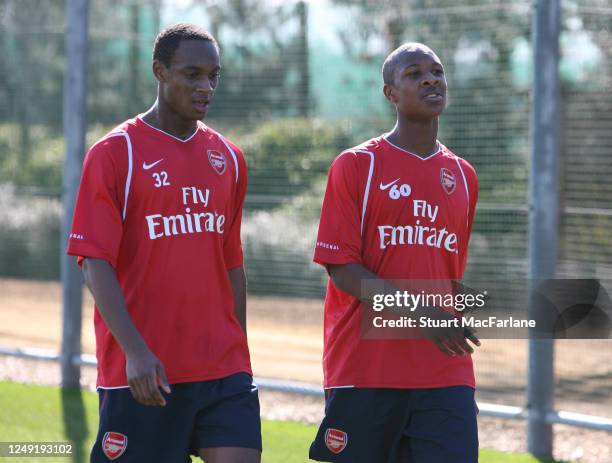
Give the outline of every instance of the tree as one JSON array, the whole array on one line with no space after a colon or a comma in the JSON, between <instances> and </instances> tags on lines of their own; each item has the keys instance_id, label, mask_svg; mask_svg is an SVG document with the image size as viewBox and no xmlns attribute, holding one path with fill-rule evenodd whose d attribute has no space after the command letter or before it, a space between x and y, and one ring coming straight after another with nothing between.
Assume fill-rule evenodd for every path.
<instances>
[{"instance_id":1,"label":"tree","mask_svg":"<svg viewBox=\"0 0 612 463\"><path fill-rule=\"evenodd\" d=\"M62 102L63 42L63 0L51 0L45 3L44 8L40 8L40 2L33 0L5 0L0 3L0 40L4 59L0 72L0 100L7 103L0 112L0 120L17 122L19 131L20 163L27 163L32 147L32 125L44 121L56 128L61 127L62 115L61 106Z\"/></svg>"},{"instance_id":2,"label":"tree","mask_svg":"<svg viewBox=\"0 0 612 463\"><path fill-rule=\"evenodd\" d=\"M612 165L608 157L612 147L610 131L612 108L612 38L609 31L612 15L607 0L578 0L566 5L564 22L567 35L564 43L570 47L575 44L569 43L585 36L598 53L590 55L594 62L573 63L573 72L562 83L562 98L563 102L561 140L561 202L567 208L561 217L561 260L582 263L581 272L600 275L609 270L609 265L612 260L612 239L609 232L612 221L603 211L609 211L612 203L612 191L609 180L612 175ZM586 55L586 47L580 47L579 53ZM564 59L570 60L574 58L565 54Z\"/></svg>"},{"instance_id":3,"label":"tree","mask_svg":"<svg viewBox=\"0 0 612 463\"><path fill-rule=\"evenodd\" d=\"M256 0L242 0L218 1L208 0L204 2L193 2L193 7L202 6L210 20L210 32L219 40L222 51L222 80L209 117L220 119L235 126L237 122L241 124L247 124L272 117L306 115L310 109L307 39L306 35L307 17L306 5L302 2L291 2L272 5Z\"/></svg>"},{"instance_id":4,"label":"tree","mask_svg":"<svg viewBox=\"0 0 612 463\"><path fill-rule=\"evenodd\" d=\"M405 41L418 41L427 44L439 54L445 66L449 83L450 105L442 120L442 137L459 155L464 156L478 168L481 187L481 198L491 201L497 197L506 201L523 200L526 186L524 171L527 142L528 100L526 91L517 87L512 80L512 51L518 40L530 38L530 17L528 5L504 5L488 0L465 0L460 3L452 0L386 0L382 2L369 0L334 0L335 4L351 9L353 15L345 28L338 31L347 51L357 59L373 59L367 51L375 48L371 44L384 43L376 59L381 62L388 53ZM461 56L473 56L470 64L461 64ZM517 144L517 138L522 136L523 142Z\"/></svg>"}]
</instances>

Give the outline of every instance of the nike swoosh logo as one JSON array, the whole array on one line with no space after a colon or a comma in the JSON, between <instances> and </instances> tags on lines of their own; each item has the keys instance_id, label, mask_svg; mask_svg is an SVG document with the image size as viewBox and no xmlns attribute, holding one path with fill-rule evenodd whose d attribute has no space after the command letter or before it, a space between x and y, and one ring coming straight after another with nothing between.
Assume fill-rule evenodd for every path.
<instances>
[{"instance_id":1,"label":"nike swoosh logo","mask_svg":"<svg viewBox=\"0 0 612 463\"><path fill-rule=\"evenodd\" d=\"M163 158L159 160L150 164L145 164L147 163L143 162L143 168L144 170L148 170L150 169L162 161L163 161Z\"/></svg>"},{"instance_id":2,"label":"nike swoosh logo","mask_svg":"<svg viewBox=\"0 0 612 463\"><path fill-rule=\"evenodd\" d=\"M379 187L381 188L379 189L383 191L387 189L391 186L398 182L400 178L397 178L397 179L385 185L381 182Z\"/></svg>"}]
</instances>

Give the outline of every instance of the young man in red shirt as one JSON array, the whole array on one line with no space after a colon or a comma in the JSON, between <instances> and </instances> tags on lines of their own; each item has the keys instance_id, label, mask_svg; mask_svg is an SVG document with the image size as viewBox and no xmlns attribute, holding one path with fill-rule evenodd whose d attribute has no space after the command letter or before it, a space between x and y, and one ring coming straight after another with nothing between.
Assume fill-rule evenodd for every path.
<instances>
[{"instance_id":1,"label":"young man in red shirt","mask_svg":"<svg viewBox=\"0 0 612 463\"><path fill-rule=\"evenodd\" d=\"M446 105L447 85L442 62L431 49L419 43L407 43L392 52L383 65L384 95L397 109L397 123L391 131L339 154L330 168L314 259L325 266L330 276L325 303L324 369L326 394L326 414L310 451L310 458L320 461L360 463L476 463L478 456L474 373L470 354L474 351L468 341L480 345L474 334L459 328L427 329L414 339L365 339L362 334L363 306L373 300L375 287L395 288L393 280L447 281L462 279L466 263L468 243L478 195L476 172L469 163L455 155L437 140L438 120ZM422 307L411 314L436 319L454 317L432 307Z\"/></svg>"},{"instance_id":2,"label":"young man in red shirt","mask_svg":"<svg viewBox=\"0 0 612 463\"><path fill-rule=\"evenodd\" d=\"M257 387L253 384L246 334L246 282L240 236L241 220L247 182L245 157L235 145L201 122L217 87L221 70L218 45L209 33L190 24L179 24L162 31L156 39L153 55L153 72L158 82L157 100L148 111L116 127L91 148L85 160L67 253L77 256L96 304L95 322L100 408L100 428L90 461L155 462L190 461L189 453L199 455L208 463L256 463L260 462L261 438Z\"/></svg>"}]
</instances>

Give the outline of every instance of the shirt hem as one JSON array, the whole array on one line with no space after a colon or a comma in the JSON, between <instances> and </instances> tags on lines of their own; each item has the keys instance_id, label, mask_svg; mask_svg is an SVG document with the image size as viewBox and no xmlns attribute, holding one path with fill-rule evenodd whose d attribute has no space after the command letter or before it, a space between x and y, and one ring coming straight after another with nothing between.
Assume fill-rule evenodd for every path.
<instances>
[{"instance_id":1,"label":"shirt hem","mask_svg":"<svg viewBox=\"0 0 612 463\"><path fill-rule=\"evenodd\" d=\"M443 388L457 386L467 386L476 390L476 386L475 382L467 381L452 381L450 382L446 382L408 383L399 384L397 383L355 383L351 387L356 389L363 388L378 388L401 389L426 389ZM346 383L339 385L324 385L324 389L347 388Z\"/></svg>"},{"instance_id":2,"label":"shirt hem","mask_svg":"<svg viewBox=\"0 0 612 463\"><path fill-rule=\"evenodd\" d=\"M235 374L242 373L246 373L253 377L252 369L248 368L240 368L242 369L231 370L209 375L199 375L174 378L168 378L168 384L172 385L190 382L196 382L216 380L228 377ZM108 385L97 384L95 389L113 389L128 388L130 385L118 385L114 384Z\"/></svg>"}]
</instances>

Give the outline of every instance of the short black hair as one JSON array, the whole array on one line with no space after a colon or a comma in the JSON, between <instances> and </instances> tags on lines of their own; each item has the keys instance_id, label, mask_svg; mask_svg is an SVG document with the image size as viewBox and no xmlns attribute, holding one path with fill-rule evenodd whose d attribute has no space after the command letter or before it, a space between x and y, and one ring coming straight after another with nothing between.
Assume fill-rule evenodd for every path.
<instances>
[{"instance_id":1,"label":"short black hair","mask_svg":"<svg viewBox=\"0 0 612 463\"><path fill-rule=\"evenodd\" d=\"M182 40L201 40L213 43L218 51L219 47L217 41L210 33L196 25L185 23L178 23L163 30L158 34L155 40L153 52L153 61L157 60L169 68L175 52L178 48Z\"/></svg>"},{"instance_id":2,"label":"short black hair","mask_svg":"<svg viewBox=\"0 0 612 463\"><path fill-rule=\"evenodd\" d=\"M383 84L392 85L395 83L395 79L396 73L400 59L404 54L420 49L429 51L435 55L435 52L425 45L417 42L408 42L401 45L390 53L385 60L382 67Z\"/></svg>"}]
</instances>

